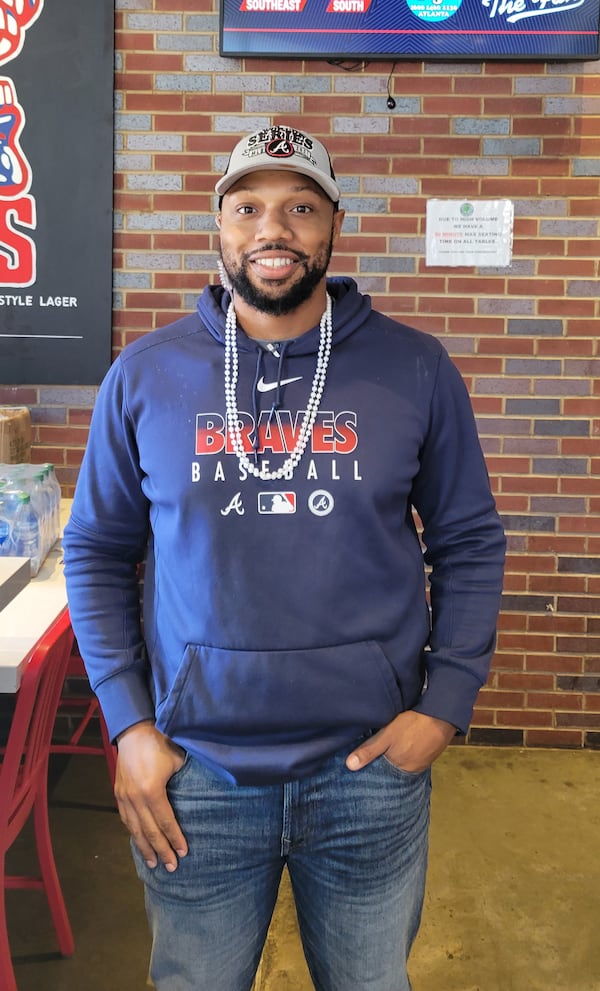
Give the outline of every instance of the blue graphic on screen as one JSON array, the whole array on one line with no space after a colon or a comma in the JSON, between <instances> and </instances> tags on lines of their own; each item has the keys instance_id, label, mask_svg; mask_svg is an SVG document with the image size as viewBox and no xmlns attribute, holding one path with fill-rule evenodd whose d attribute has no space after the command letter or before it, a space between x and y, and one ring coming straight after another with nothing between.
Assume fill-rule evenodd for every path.
<instances>
[{"instance_id":1,"label":"blue graphic on screen","mask_svg":"<svg viewBox=\"0 0 600 991\"><path fill-rule=\"evenodd\" d=\"M599 57L600 0L221 0L221 54L226 55L260 55L338 58L346 56L428 58L593 59Z\"/></svg>"},{"instance_id":2,"label":"blue graphic on screen","mask_svg":"<svg viewBox=\"0 0 600 991\"><path fill-rule=\"evenodd\" d=\"M455 14L460 7L462 0L407 0L407 6L413 14L423 20L437 23L450 17Z\"/></svg>"}]
</instances>

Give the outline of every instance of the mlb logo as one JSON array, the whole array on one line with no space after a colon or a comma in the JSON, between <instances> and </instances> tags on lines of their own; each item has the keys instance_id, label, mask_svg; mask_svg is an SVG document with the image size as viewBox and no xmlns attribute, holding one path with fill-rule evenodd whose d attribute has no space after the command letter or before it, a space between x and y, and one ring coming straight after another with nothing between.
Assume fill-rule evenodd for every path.
<instances>
[{"instance_id":1,"label":"mlb logo","mask_svg":"<svg viewBox=\"0 0 600 991\"><path fill-rule=\"evenodd\" d=\"M282 491L276 492L267 492L259 493L258 498L258 510L260 514L275 515L292 514L296 512L296 495L294 492Z\"/></svg>"}]
</instances>

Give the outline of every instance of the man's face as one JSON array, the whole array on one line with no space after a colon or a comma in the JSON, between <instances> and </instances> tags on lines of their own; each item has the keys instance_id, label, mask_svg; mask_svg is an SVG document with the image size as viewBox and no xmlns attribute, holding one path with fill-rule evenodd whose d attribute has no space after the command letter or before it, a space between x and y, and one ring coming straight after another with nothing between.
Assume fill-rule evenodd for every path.
<instances>
[{"instance_id":1,"label":"man's face","mask_svg":"<svg viewBox=\"0 0 600 991\"><path fill-rule=\"evenodd\" d=\"M219 219L222 262L235 292L249 305L261 312L277 316L292 312L312 295L324 281L333 247L339 235L344 211L335 211L332 202L312 179L290 171L269 170L250 174L242 178L225 194Z\"/></svg>"}]
</instances>

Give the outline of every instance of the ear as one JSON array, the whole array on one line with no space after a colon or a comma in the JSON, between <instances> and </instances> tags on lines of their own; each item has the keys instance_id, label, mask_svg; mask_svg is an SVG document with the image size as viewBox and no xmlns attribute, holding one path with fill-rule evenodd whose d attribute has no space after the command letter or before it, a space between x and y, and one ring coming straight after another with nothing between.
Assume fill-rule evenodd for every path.
<instances>
[{"instance_id":1,"label":"ear","mask_svg":"<svg viewBox=\"0 0 600 991\"><path fill-rule=\"evenodd\" d=\"M215 223L218 229L219 228L220 230L221 224L221 214L219 214L215 216Z\"/></svg>"},{"instance_id":2,"label":"ear","mask_svg":"<svg viewBox=\"0 0 600 991\"><path fill-rule=\"evenodd\" d=\"M345 211L341 209L334 212L333 219L333 243L336 244L340 236L343 222L345 215Z\"/></svg>"}]
</instances>

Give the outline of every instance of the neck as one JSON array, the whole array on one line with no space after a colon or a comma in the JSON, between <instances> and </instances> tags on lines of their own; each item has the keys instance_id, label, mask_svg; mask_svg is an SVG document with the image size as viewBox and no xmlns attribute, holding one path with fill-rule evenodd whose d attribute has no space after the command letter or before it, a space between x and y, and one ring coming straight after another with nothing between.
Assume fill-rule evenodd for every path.
<instances>
[{"instance_id":1,"label":"neck","mask_svg":"<svg viewBox=\"0 0 600 991\"><path fill-rule=\"evenodd\" d=\"M239 324L248 337L267 341L282 341L298 337L315 327L320 321L326 306L326 287L324 281L322 286L310 297L298 307L289 313L282 316L277 316L259 311L245 302L239 295L234 293L233 298L234 308Z\"/></svg>"}]
</instances>

